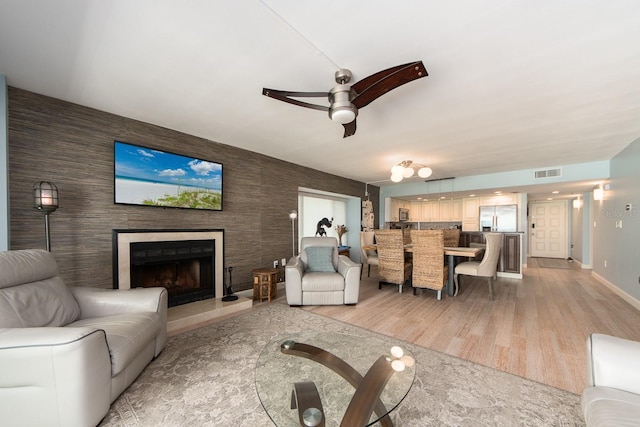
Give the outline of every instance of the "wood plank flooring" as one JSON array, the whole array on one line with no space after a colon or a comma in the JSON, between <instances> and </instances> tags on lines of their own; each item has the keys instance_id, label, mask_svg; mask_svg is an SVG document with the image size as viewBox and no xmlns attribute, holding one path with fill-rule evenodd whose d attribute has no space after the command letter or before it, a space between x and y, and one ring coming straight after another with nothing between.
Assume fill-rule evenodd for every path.
<instances>
[{"instance_id":1,"label":"wood plank flooring","mask_svg":"<svg viewBox=\"0 0 640 427\"><path fill-rule=\"evenodd\" d=\"M376 267L372 267L371 278L363 274L359 303L354 306L308 306L303 309L407 341L460 358L488 366L575 393L581 393L586 384L586 339L590 333L597 332L640 341L640 312L591 276L591 270L582 270L576 262L568 269L538 267L535 257L529 260L522 280L500 278L495 282L496 300L490 301L487 281L465 276L458 295L437 301L435 292L426 290L414 295L407 287L401 295L396 287L384 286L379 291Z\"/></svg>"}]
</instances>

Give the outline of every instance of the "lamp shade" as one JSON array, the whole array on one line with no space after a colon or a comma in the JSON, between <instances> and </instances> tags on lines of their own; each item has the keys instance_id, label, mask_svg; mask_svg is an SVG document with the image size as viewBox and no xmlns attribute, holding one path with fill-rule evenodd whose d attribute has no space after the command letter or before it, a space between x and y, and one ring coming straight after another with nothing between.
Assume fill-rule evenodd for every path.
<instances>
[{"instance_id":1,"label":"lamp shade","mask_svg":"<svg viewBox=\"0 0 640 427\"><path fill-rule=\"evenodd\" d=\"M428 167L423 167L418 170L418 176L422 178L428 178L432 173L432 169Z\"/></svg>"},{"instance_id":2,"label":"lamp shade","mask_svg":"<svg viewBox=\"0 0 640 427\"><path fill-rule=\"evenodd\" d=\"M402 174L404 178L411 178L414 174L415 170L411 167L405 167Z\"/></svg>"},{"instance_id":3,"label":"lamp shade","mask_svg":"<svg viewBox=\"0 0 640 427\"><path fill-rule=\"evenodd\" d=\"M402 181L403 177L403 175L401 174L394 174L392 173L391 177L391 181L396 183Z\"/></svg>"},{"instance_id":4,"label":"lamp shade","mask_svg":"<svg viewBox=\"0 0 640 427\"><path fill-rule=\"evenodd\" d=\"M40 181L33 186L34 201L34 208L47 213L55 211L59 207L58 190L55 184L45 181Z\"/></svg>"},{"instance_id":5,"label":"lamp shade","mask_svg":"<svg viewBox=\"0 0 640 427\"><path fill-rule=\"evenodd\" d=\"M603 189L601 188L595 188L593 192L593 196L594 200L599 201L603 200Z\"/></svg>"}]
</instances>

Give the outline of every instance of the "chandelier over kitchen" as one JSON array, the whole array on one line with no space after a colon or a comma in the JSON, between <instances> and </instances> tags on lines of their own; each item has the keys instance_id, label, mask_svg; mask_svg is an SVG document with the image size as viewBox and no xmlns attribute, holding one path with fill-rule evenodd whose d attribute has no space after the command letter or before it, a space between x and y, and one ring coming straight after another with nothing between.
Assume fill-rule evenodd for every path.
<instances>
[{"instance_id":1,"label":"chandelier over kitchen","mask_svg":"<svg viewBox=\"0 0 640 427\"><path fill-rule=\"evenodd\" d=\"M396 165L391 168L391 181L396 182L401 182L405 178L411 178L415 173L417 168L417 173L420 178L428 178L432 173L432 169L424 165L415 163L411 160L405 160Z\"/></svg>"}]
</instances>

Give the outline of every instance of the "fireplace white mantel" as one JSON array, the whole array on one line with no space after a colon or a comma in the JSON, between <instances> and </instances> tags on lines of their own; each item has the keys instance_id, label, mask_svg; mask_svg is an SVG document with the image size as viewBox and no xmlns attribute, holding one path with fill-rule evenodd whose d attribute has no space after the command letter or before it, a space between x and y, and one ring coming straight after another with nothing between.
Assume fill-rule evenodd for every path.
<instances>
[{"instance_id":1,"label":"fireplace white mantel","mask_svg":"<svg viewBox=\"0 0 640 427\"><path fill-rule=\"evenodd\" d=\"M130 248L132 243L195 240L213 240L215 249L215 267L214 271L215 287L215 299L222 299L224 288L224 230L148 230L124 229L122 230L113 230L114 246L114 278L117 278L117 287L120 289L131 289L131 273Z\"/></svg>"}]
</instances>

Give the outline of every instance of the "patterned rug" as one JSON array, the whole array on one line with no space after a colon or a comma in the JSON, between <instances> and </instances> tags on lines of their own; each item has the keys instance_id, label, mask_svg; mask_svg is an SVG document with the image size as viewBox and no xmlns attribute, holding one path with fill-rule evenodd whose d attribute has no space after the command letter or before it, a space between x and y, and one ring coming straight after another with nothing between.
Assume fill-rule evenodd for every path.
<instances>
[{"instance_id":1,"label":"patterned rug","mask_svg":"<svg viewBox=\"0 0 640 427\"><path fill-rule=\"evenodd\" d=\"M537 262L539 267L548 268L566 269L570 269L571 265L569 261L564 259L548 258L534 258Z\"/></svg>"},{"instance_id":2,"label":"patterned rug","mask_svg":"<svg viewBox=\"0 0 640 427\"><path fill-rule=\"evenodd\" d=\"M281 334L314 331L376 337L391 344L399 341L363 329L296 308L289 308L282 297L271 304L260 304L247 313L170 338L165 349L115 402L100 427L159 426L238 426L265 427L274 425L262 407L255 386L255 366L261 351L271 339ZM409 394L391 415L395 426L584 426L578 395L411 344L405 343L416 359L416 377Z\"/></svg>"}]
</instances>

